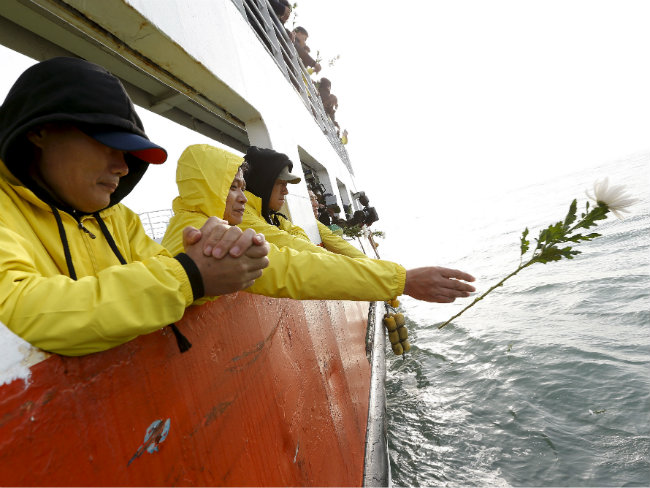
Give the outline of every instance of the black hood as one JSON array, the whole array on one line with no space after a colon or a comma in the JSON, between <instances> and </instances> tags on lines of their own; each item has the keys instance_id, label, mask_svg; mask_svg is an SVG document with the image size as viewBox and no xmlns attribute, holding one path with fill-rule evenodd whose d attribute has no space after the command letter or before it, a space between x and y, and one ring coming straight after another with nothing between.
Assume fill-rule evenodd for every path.
<instances>
[{"instance_id":1,"label":"black hood","mask_svg":"<svg viewBox=\"0 0 650 488\"><path fill-rule=\"evenodd\" d=\"M0 157L12 173L26 186L33 190L35 184L29 177L29 166L33 160L33 146L25 137L29 131L45 123L65 123L105 127L133 133L148 139L143 126L129 97L119 79L100 66L78 58L58 57L36 64L25 71L14 84L0 109ZM121 179L118 188L111 196L110 207L121 201L133 189L143 176L149 164L127 153L126 161L129 167L129 173Z\"/></svg>"},{"instance_id":2,"label":"black hood","mask_svg":"<svg viewBox=\"0 0 650 488\"><path fill-rule=\"evenodd\" d=\"M270 214L270 210L268 206L273 187L278 176L284 167L288 167L288 171L292 172L293 164L285 154L277 152L271 149L259 148L255 146L250 146L244 158L248 165L248 168L245 174L246 189L250 192L262 199L262 215L268 220Z\"/></svg>"}]
</instances>

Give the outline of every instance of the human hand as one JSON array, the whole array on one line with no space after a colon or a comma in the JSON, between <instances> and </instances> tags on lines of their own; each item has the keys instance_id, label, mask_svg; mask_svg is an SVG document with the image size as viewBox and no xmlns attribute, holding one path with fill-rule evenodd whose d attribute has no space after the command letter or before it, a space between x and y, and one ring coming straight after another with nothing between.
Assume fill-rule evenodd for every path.
<instances>
[{"instance_id":1,"label":"human hand","mask_svg":"<svg viewBox=\"0 0 650 488\"><path fill-rule=\"evenodd\" d=\"M316 63L314 69L315 72L318 73L321 71L321 67L320 63Z\"/></svg>"},{"instance_id":2,"label":"human hand","mask_svg":"<svg viewBox=\"0 0 650 488\"><path fill-rule=\"evenodd\" d=\"M264 236L260 234L256 234L253 229L247 229L243 232L240 228L230 226L226 221L215 217L209 217L199 231L194 228L187 236L188 239L187 244L193 244L201 240L204 235L207 238L202 240L203 244L203 251L206 256L210 256L220 259L229 254L234 257L238 257L242 255L252 246L263 246L265 242ZM265 256L268 252L257 257Z\"/></svg>"},{"instance_id":3,"label":"human hand","mask_svg":"<svg viewBox=\"0 0 650 488\"><path fill-rule=\"evenodd\" d=\"M423 267L409 270L406 273L406 281L404 289L404 293L414 298L428 302L449 303L460 297L468 297L471 292L475 291L474 287L462 281L467 281L471 282L476 281L474 277L462 271L440 267Z\"/></svg>"},{"instance_id":4,"label":"human hand","mask_svg":"<svg viewBox=\"0 0 650 488\"><path fill-rule=\"evenodd\" d=\"M270 248L269 244L265 240L265 236L262 234L256 234L253 230L252 234L253 234L251 241L252 245L247 248L243 253L245 255L252 258L261 258L267 256L269 252ZM252 229L247 229L247 231L250 230L252 231ZM246 235L246 230L243 234Z\"/></svg>"},{"instance_id":5,"label":"human hand","mask_svg":"<svg viewBox=\"0 0 650 488\"><path fill-rule=\"evenodd\" d=\"M194 261L201 274L206 296L216 296L234 292L250 287L262 274L262 270L267 267L269 262L267 256L270 248L261 234L243 232L242 236L249 238L252 245L240 252L238 257L233 257L229 251L218 259L211 254L204 251L210 238L209 228L204 225L200 231L193 227L186 227L183 232L183 241L186 254ZM210 225L214 225L213 221Z\"/></svg>"}]
</instances>

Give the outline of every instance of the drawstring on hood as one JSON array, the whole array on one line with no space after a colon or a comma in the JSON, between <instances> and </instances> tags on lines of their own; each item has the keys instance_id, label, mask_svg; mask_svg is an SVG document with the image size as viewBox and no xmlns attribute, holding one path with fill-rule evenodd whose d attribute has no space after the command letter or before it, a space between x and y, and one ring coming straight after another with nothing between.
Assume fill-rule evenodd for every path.
<instances>
[{"instance_id":1,"label":"drawstring on hood","mask_svg":"<svg viewBox=\"0 0 650 488\"><path fill-rule=\"evenodd\" d=\"M63 248L69 275L73 280L78 280L72 259L70 248L65 230L59 209L53 205L49 204L55 218ZM99 212L92 214L96 219L104 237L118 260L122 264L127 264L127 263L117 246L114 239L100 215ZM93 239L97 238L94 234L84 227L81 221L77 219L79 228L88 234Z\"/></svg>"},{"instance_id":2,"label":"drawstring on hood","mask_svg":"<svg viewBox=\"0 0 650 488\"><path fill-rule=\"evenodd\" d=\"M69 275L75 281L77 277L72 260L70 249L65 231L62 220L60 214L58 210L54 205L50 205L56 221L59 233L63 248Z\"/></svg>"},{"instance_id":3,"label":"drawstring on hood","mask_svg":"<svg viewBox=\"0 0 650 488\"><path fill-rule=\"evenodd\" d=\"M290 220L287 216L280 212L274 211L269 209L269 212L268 217L265 217L266 221L271 224L277 226L275 227L280 227L281 225L279 218L280 217L281 217L285 220L289 221Z\"/></svg>"},{"instance_id":4,"label":"drawstring on hood","mask_svg":"<svg viewBox=\"0 0 650 488\"><path fill-rule=\"evenodd\" d=\"M95 212L93 215L96 219L101 230L104 236L113 252L122 265L127 264L127 262L122 255L119 250L112 235L110 233L105 223L98 212ZM83 229L83 227L80 221L80 225ZM93 237L91 232L91 237Z\"/></svg>"}]
</instances>

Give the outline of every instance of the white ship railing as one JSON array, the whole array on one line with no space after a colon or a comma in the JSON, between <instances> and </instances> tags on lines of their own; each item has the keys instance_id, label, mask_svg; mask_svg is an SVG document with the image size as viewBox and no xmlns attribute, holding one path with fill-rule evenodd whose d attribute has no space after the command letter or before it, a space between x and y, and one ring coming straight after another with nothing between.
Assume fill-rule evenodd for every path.
<instances>
[{"instance_id":1,"label":"white ship railing","mask_svg":"<svg viewBox=\"0 0 650 488\"><path fill-rule=\"evenodd\" d=\"M325 112L320 96L286 32L285 28L270 6L267 0L232 0L249 23L260 40L270 54L285 77L299 93L307 109L311 111L315 120L351 174L354 174L347 152L339 137L332 121Z\"/></svg>"},{"instance_id":2,"label":"white ship railing","mask_svg":"<svg viewBox=\"0 0 650 488\"><path fill-rule=\"evenodd\" d=\"M386 341L383 323L384 306L383 302L371 302L369 310L366 343L366 352L371 365L371 378L366 436L363 482L363 487L391 487L390 465L388 453L386 399L385 385L386 373L386 360L385 355Z\"/></svg>"},{"instance_id":3,"label":"white ship railing","mask_svg":"<svg viewBox=\"0 0 650 488\"><path fill-rule=\"evenodd\" d=\"M171 209L164 209L166 210L161 210L146 212L138 214L147 235L153 239L159 241L162 239L167 228L169 221L174 214Z\"/></svg>"}]
</instances>

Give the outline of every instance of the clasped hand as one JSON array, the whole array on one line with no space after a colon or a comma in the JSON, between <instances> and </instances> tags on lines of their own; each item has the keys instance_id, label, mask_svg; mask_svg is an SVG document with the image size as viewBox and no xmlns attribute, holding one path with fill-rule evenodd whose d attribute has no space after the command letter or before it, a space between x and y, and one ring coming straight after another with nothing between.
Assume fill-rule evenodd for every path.
<instances>
[{"instance_id":1,"label":"clasped hand","mask_svg":"<svg viewBox=\"0 0 650 488\"><path fill-rule=\"evenodd\" d=\"M210 216L200 230L193 227L186 227L183 232L183 241L186 254L194 261L202 276L206 296L216 296L234 292L250 287L262 274L262 270L268 266L269 262L268 257L269 247L262 234L258 234L252 229L241 230L241 228L230 226L226 221Z\"/></svg>"}]
</instances>

